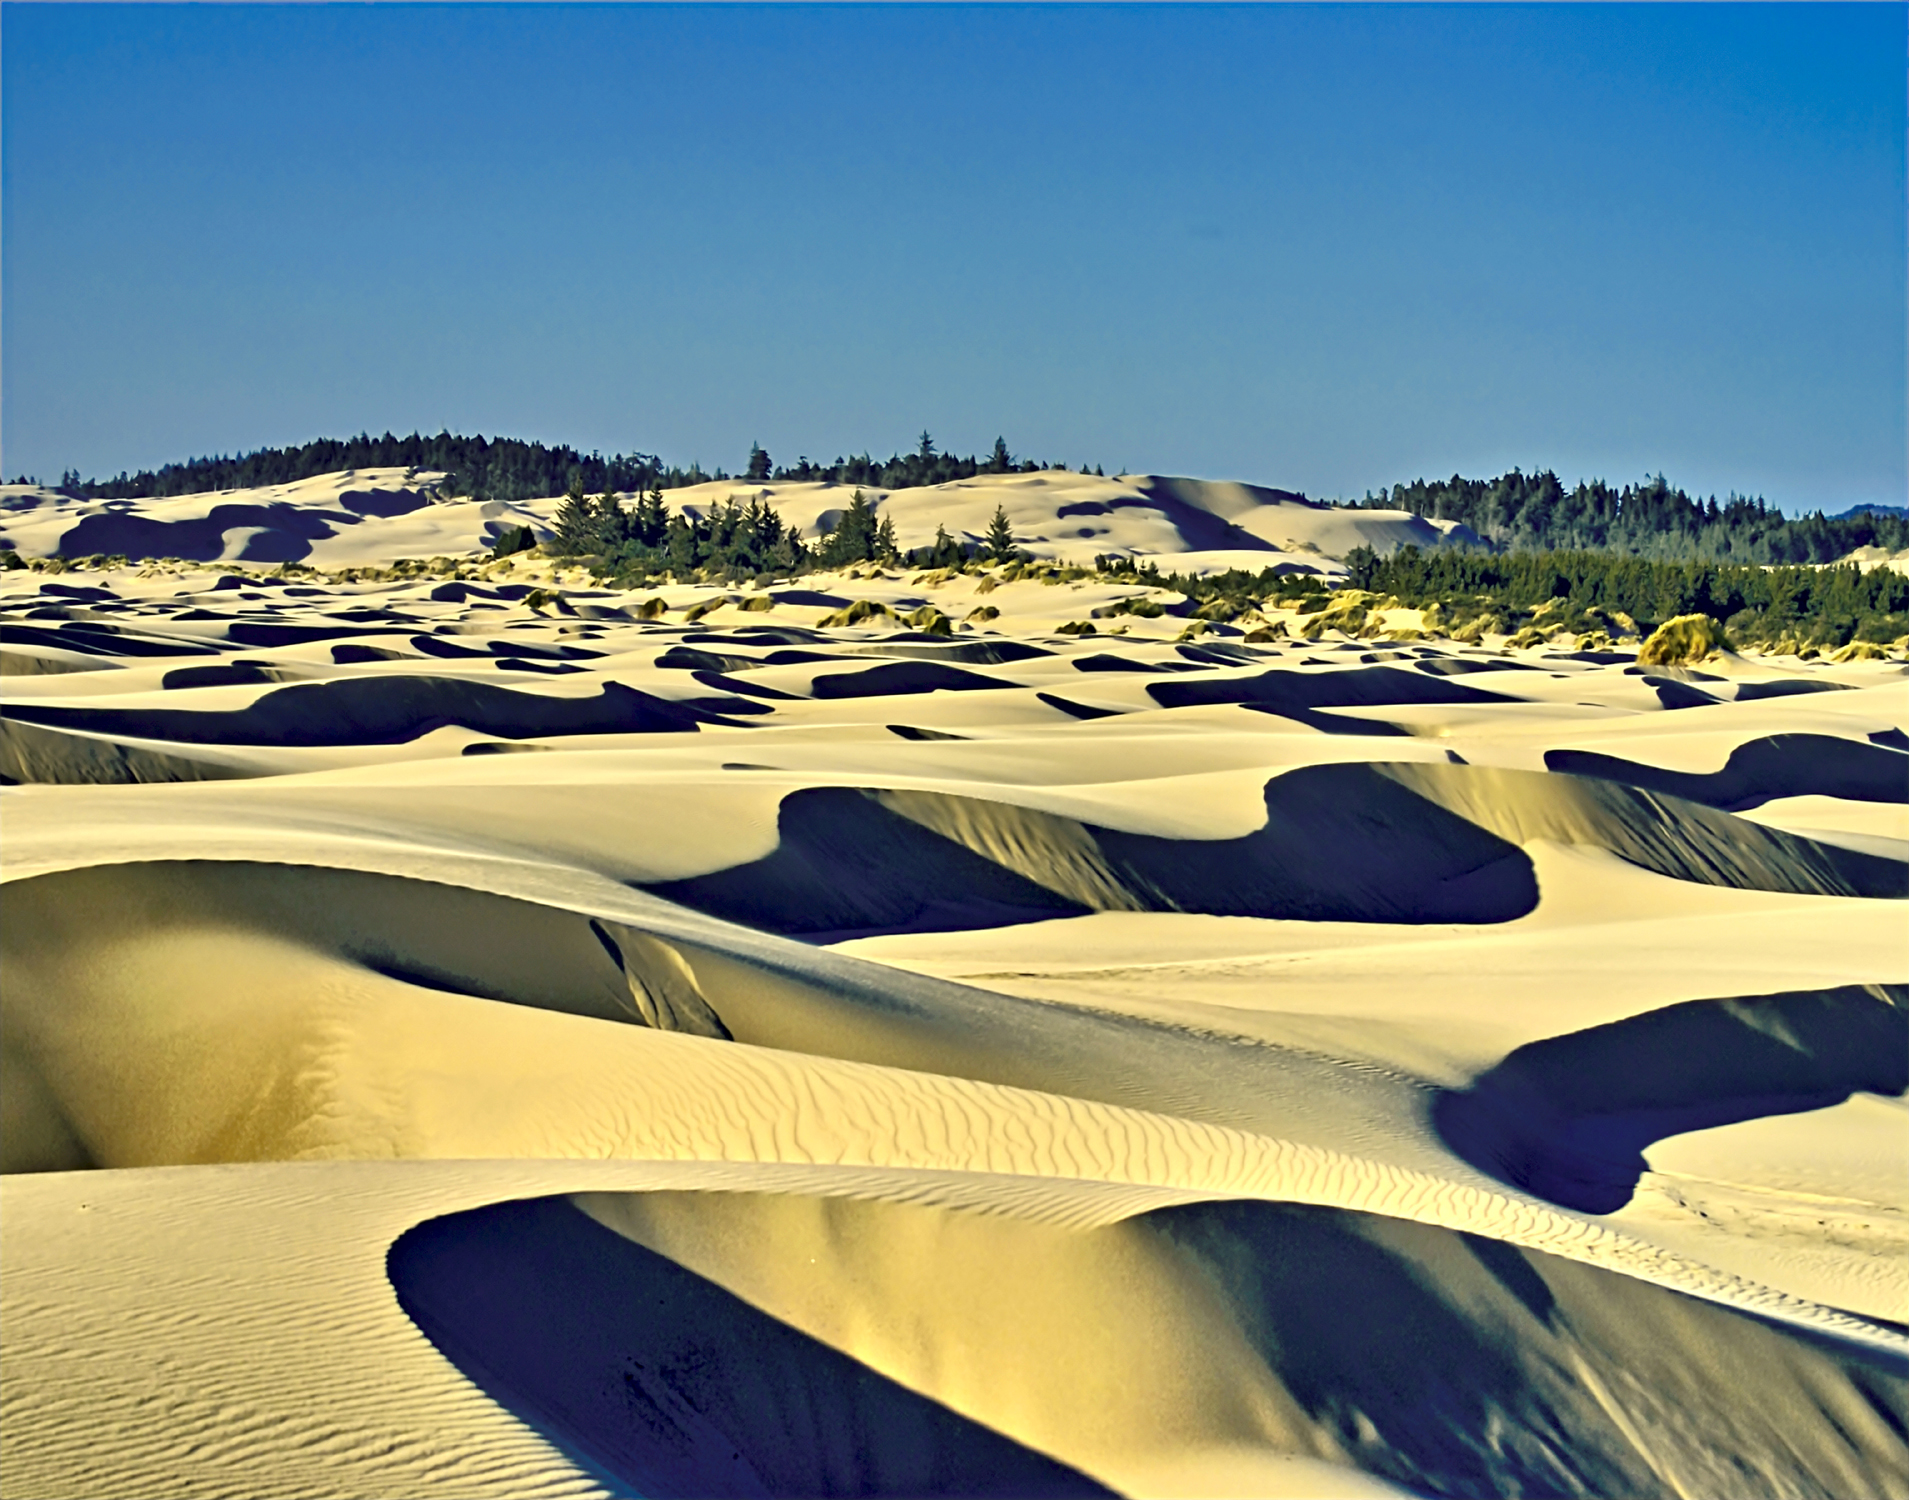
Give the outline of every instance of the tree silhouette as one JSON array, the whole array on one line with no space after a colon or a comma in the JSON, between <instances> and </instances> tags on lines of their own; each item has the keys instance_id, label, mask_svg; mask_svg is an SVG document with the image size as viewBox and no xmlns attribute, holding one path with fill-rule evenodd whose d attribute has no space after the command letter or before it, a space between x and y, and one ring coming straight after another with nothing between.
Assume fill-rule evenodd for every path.
<instances>
[{"instance_id":1,"label":"tree silhouette","mask_svg":"<svg viewBox=\"0 0 1909 1500\"><path fill-rule=\"evenodd\" d=\"M966 560L962 546L946 531L945 525L938 522L935 535L926 561L929 566L940 568L958 567Z\"/></svg>"},{"instance_id":2,"label":"tree silhouette","mask_svg":"<svg viewBox=\"0 0 1909 1500\"><path fill-rule=\"evenodd\" d=\"M596 550L596 518L584 492L582 477L579 473L573 473L568 490L555 515L555 539L561 552L567 555L578 555Z\"/></svg>"},{"instance_id":3,"label":"tree silhouette","mask_svg":"<svg viewBox=\"0 0 1909 1500\"><path fill-rule=\"evenodd\" d=\"M842 566L872 559L875 555L877 525L873 512L862 490L857 488L835 528L824 541L821 550L821 561L828 566Z\"/></svg>"},{"instance_id":4,"label":"tree silhouette","mask_svg":"<svg viewBox=\"0 0 1909 1500\"><path fill-rule=\"evenodd\" d=\"M986 543L991 554L997 561L1008 561L1014 556L1017 540L1003 506L997 504L987 532Z\"/></svg>"},{"instance_id":5,"label":"tree silhouette","mask_svg":"<svg viewBox=\"0 0 1909 1500\"><path fill-rule=\"evenodd\" d=\"M653 486L648 492L639 497L630 521L629 529L634 540L646 547L654 548L663 544L667 537L668 516L660 486Z\"/></svg>"}]
</instances>

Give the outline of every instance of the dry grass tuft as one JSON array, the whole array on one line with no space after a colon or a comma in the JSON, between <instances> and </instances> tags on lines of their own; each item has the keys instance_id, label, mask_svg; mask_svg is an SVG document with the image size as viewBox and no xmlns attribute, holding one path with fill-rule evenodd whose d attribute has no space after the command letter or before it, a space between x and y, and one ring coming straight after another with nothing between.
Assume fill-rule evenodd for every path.
<instances>
[{"instance_id":1,"label":"dry grass tuft","mask_svg":"<svg viewBox=\"0 0 1909 1500\"><path fill-rule=\"evenodd\" d=\"M826 616L817 623L823 628L856 626L872 619L894 621L900 624L900 619L888 605L872 600L862 599Z\"/></svg>"},{"instance_id":2,"label":"dry grass tuft","mask_svg":"<svg viewBox=\"0 0 1909 1500\"><path fill-rule=\"evenodd\" d=\"M1664 622L1643 644L1636 659L1639 665L1676 665L1701 661L1714 653L1733 649L1721 626L1708 615L1693 614L1674 617Z\"/></svg>"}]
</instances>

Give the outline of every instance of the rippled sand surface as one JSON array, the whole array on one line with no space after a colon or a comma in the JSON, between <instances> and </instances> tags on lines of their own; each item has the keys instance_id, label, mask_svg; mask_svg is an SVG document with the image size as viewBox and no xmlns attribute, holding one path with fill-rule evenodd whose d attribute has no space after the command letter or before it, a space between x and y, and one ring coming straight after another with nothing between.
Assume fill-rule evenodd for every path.
<instances>
[{"instance_id":1,"label":"rippled sand surface","mask_svg":"<svg viewBox=\"0 0 1909 1500\"><path fill-rule=\"evenodd\" d=\"M1112 584L1001 584L984 628L925 634L894 619L929 604L960 620L976 582L896 574L666 595L571 588L553 602L511 581L341 581L155 567L0 575L5 1171L0 1187L0 1494L23 1495L1383 1494L1909 1495L1909 920L1909 688L1900 665L1727 658L1667 675L1621 656L1419 642L1187 640L1172 616L1062 635L1123 594ZM858 597L890 605L869 629L819 623Z\"/></svg>"}]
</instances>

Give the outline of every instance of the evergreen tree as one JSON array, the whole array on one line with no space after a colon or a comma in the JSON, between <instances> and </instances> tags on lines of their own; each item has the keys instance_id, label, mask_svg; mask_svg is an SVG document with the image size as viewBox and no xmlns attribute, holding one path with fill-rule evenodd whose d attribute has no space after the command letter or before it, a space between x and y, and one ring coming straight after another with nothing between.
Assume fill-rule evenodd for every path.
<instances>
[{"instance_id":1,"label":"evergreen tree","mask_svg":"<svg viewBox=\"0 0 1909 1500\"><path fill-rule=\"evenodd\" d=\"M698 527L693 517L680 513L671 517L667 525L666 540L667 559L670 570L680 577L693 573L699 563Z\"/></svg>"},{"instance_id":2,"label":"evergreen tree","mask_svg":"<svg viewBox=\"0 0 1909 1500\"><path fill-rule=\"evenodd\" d=\"M596 518L585 496L582 479L579 473L573 476L568 490L555 515L555 538L560 552L566 555L580 555L595 550Z\"/></svg>"},{"instance_id":3,"label":"evergreen tree","mask_svg":"<svg viewBox=\"0 0 1909 1500\"><path fill-rule=\"evenodd\" d=\"M593 519L593 550L600 552L612 550L619 546L626 537L626 518L615 490L606 488L595 503Z\"/></svg>"},{"instance_id":4,"label":"evergreen tree","mask_svg":"<svg viewBox=\"0 0 1909 1500\"><path fill-rule=\"evenodd\" d=\"M998 504L987 531L986 544L994 560L1006 562L1014 557L1017 543L1013 530L1003 506Z\"/></svg>"},{"instance_id":5,"label":"evergreen tree","mask_svg":"<svg viewBox=\"0 0 1909 1500\"><path fill-rule=\"evenodd\" d=\"M892 518L885 514L880 517L873 537L872 548L875 557L884 562L894 562L899 558L899 552Z\"/></svg>"},{"instance_id":6,"label":"evergreen tree","mask_svg":"<svg viewBox=\"0 0 1909 1500\"><path fill-rule=\"evenodd\" d=\"M502 530L492 542L492 557L501 558L532 549L536 546L535 534L528 525L519 525Z\"/></svg>"},{"instance_id":7,"label":"evergreen tree","mask_svg":"<svg viewBox=\"0 0 1909 1500\"><path fill-rule=\"evenodd\" d=\"M940 568L958 567L965 559L963 549L947 532L944 525L938 523L935 536L927 560L929 566Z\"/></svg>"},{"instance_id":8,"label":"evergreen tree","mask_svg":"<svg viewBox=\"0 0 1909 1500\"><path fill-rule=\"evenodd\" d=\"M1014 469L1013 461L1003 437L998 436L988 463L987 472L999 474L1010 472Z\"/></svg>"},{"instance_id":9,"label":"evergreen tree","mask_svg":"<svg viewBox=\"0 0 1909 1500\"><path fill-rule=\"evenodd\" d=\"M873 512L862 490L857 488L834 530L825 540L821 553L822 562L829 566L843 566L871 559L874 555L877 527Z\"/></svg>"},{"instance_id":10,"label":"evergreen tree","mask_svg":"<svg viewBox=\"0 0 1909 1500\"><path fill-rule=\"evenodd\" d=\"M633 539L646 548L658 548L666 541L669 516L663 501L663 493L659 484L654 486L639 498L631 518L630 529Z\"/></svg>"},{"instance_id":11,"label":"evergreen tree","mask_svg":"<svg viewBox=\"0 0 1909 1500\"><path fill-rule=\"evenodd\" d=\"M745 477L750 482L762 483L770 480L773 473L773 466L769 454L758 444L752 444Z\"/></svg>"}]
</instances>

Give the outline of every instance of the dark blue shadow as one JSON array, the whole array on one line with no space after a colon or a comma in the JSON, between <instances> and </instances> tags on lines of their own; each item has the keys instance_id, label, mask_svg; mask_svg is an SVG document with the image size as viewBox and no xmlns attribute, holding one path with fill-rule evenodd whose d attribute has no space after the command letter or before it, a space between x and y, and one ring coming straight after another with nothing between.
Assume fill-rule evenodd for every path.
<instances>
[{"instance_id":1,"label":"dark blue shadow","mask_svg":"<svg viewBox=\"0 0 1909 1500\"><path fill-rule=\"evenodd\" d=\"M592 1220L563 1198L500 1204L431 1220L403 1234L388 1251L387 1271L400 1305L439 1350L489 1395L630 1491L656 1499L731 1496L1098 1496L1112 1493L1083 1474L921 1396Z\"/></svg>"}]
</instances>

